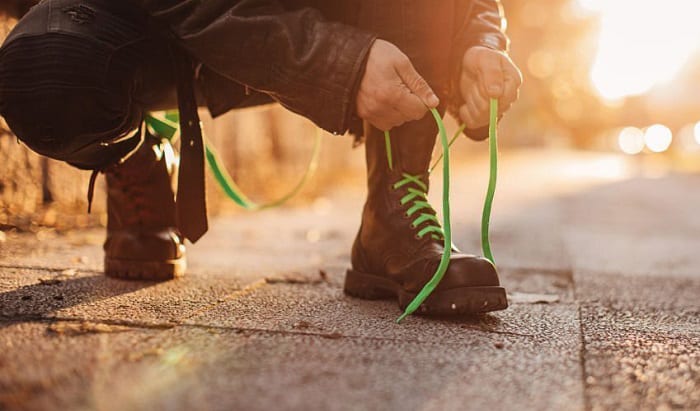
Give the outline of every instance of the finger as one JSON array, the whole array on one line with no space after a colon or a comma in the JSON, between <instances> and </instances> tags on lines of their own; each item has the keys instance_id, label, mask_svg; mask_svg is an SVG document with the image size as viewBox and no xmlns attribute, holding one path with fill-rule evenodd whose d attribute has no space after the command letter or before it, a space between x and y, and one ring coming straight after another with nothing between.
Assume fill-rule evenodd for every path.
<instances>
[{"instance_id":1,"label":"finger","mask_svg":"<svg viewBox=\"0 0 700 411\"><path fill-rule=\"evenodd\" d=\"M468 128L471 123L471 118L466 105L462 105L461 107L460 105L458 112L460 120Z\"/></svg>"},{"instance_id":2,"label":"finger","mask_svg":"<svg viewBox=\"0 0 700 411\"><path fill-rule=\"evenodd\" d=\"M400 112L406 120L419 120L426 114L428 110L425 105L417 96L402 88L398 94L398 97L395 101L394 108Z\"/></svg>"},{"instance_id":3,"label":"finger","mask_svg":"<svg viewBox=\"0 0 700 411\"><path fill-rule=\"evenodd\" d=\"M460 109L460 114L463 119L466 126L471 129L478 128L484 125L483 116L474 108L473 104L469 103L465 103Z\"/></svg>"},{"instance_id":4,"label":"finger","mask_svg":"<svg viewBox=\"0 0 700 411\"><path fill-rule=\"evenodd\" d=\"M499 105L504 106L509 106L517 100L519 92L519 83L514 77L507 76L504 81L504 91L502 96L499 100Z\"/></svg>"},{"instance_id":5,"label":"finger","mask_svg":"<svg viewBox=\"0 0 700 411\"><path fill-rule=\"evenodd\" d=\"M470 126L470 128L477 128L487 124L488 122L488 115L489 117L488 107L481 106L475 100L473 96L476 94L472 94L466 103L468 109L473 122Z\"/></svg>"},{"instance_id":6,"label":"finger","mask_svg":"<svg viewBox=\"0 0 700 411\"><path fill-rule=\"evenodd\" d=\"M401 114L392 109L391 105L383 104L375 98L369 98L364 100L364 104L358 107L357 113L359 117L381 130L389 130L401 121Z\"/></svg>"},{"instance_id":7,"label":"finger","mask_svg":"<svg viewBox=\"0 0 700 411\"><path fill-rule=\"evenodd\" d=\"M465 104L460 107L459 112L460 118L462 121L466 126L466 128L479 128L474 126L476 122L473 117L471 112L467 105Z\"/></svg>"},{"instance_id":8,"label":"finger","mask_svg":"<svg viewBox=\"0 0 700 411\"><path fill-rule=\"evenodd\" d=\"M475 120L480 120L484 118L488 117L488 113L490 108L489 100L483 97L479 91L479 87L475 85L475 86L472 92L468 94L467 99L465 99L465 103L472 113Z\"/></svg>"},{"instance_id":9,"label":"finger","mask_svg":"<svg viewBox=\"0 0 700 411\"><path fill-rule=\"evenodd\" d=\"M489 109L490 99L487 95L482 94L481 89L478 84L474 83L466 94L467 97L471 98L474 103L476 107L483 111L487 111Z\"/></svg>"},{"instance_id":10,"label":"finger","mask_svg":"<svg viewBox=\"0 0 700 411\"><path fill-rule=\"evenodd\" d=\"M459 87L460 87L460 92L463 99L466 99L467 95L469 95L475 87L479 88L479 81L477 77L471 77L466 71L462 71Z\"/></svg>"},{"instance_id":11,"label":"finger","mask_svg":"<svg viewBox=\"0 0 700 411\"><path fill-rule=\"evenodd\" d=\"M407 122L402 113L397 110L393 108L384 108L381 113L376 114L376 124L379 129L387 131L397 127Z\"/></svg>"},{"instance_id":12,"label":"finger","mask_svg":"<svg viewBox=\"0 0 700 411\"><path fill-rule=\"evenodd\" d=\"M439 104L439 99L428 84L423 78L415 69L409 59L405 58L398 63L395 68L397 73L408 89L420 99L425 106L432 108L436 108Z\"/></svg>"},{"instance_id":13,"label":"finger","mask_svg":"<svg viewBox=\"0 0 700 411\"><path fill-rule=\"evenodd\" d=\"M479 79L484 95L490 98L499 98L502 96L504 87L504 73L501 65L503 56L496 53L485 53L483 57L483 62L479 65L478 72Z\"/></svg>"}]
</instances>

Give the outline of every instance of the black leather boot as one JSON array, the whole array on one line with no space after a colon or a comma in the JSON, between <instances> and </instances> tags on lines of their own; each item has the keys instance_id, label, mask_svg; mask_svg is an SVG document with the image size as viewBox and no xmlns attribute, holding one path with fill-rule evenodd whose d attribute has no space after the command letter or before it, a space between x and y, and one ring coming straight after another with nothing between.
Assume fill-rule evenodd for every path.
<instances>
[{"instance_id":1,"label":"black leather boot","mask_svg":"<svg viewBox=\"0 0 700 411\"><path fill-rule=\"evenodd\" d=\"M427 202L428 172L437 131L434 119L428 114L421 120L409 123L391 131L392 165L388 160L383 132L366 124L366 155L368 171L368 196L363 212L361 225L352 250L352 268L347 272L344 289L347 294L365 299L396 298L403 311L435 273L443 253L443 235L434 210ZM496 269L487 259L454 251L447 270L440 284L419 309L418 313L443 315L485 312L506 309L507 305L506 292L500 285Z\"/></svg>"},{"instance_id":2,"label":"black leather boot","mask_svg":"<svg viewBox=\"0 0 700 411\"><path fill-rule=\"evenodd\" d=\"M174 173L177 168L175 155L167 140L154 137L146 134L144 142L138 150L122 164L110 167L105 171L108 188L108 213L107 238L104 245L105 255L105 275L113 277L138 280L169 280L184 274L186 267L184 239L180 235L176 227L175 193L173 187Z\"/></svg>"}]
</instances>

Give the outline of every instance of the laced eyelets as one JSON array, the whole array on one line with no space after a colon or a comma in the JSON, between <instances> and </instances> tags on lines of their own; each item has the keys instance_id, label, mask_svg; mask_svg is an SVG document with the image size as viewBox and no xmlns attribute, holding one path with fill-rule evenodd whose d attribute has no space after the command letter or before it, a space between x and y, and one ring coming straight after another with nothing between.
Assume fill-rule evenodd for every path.
<instances>
[{"instance_id":1,"label":"laced eyelets","mask_svg":"<svg viewBox=\"0 0 700 411\"><path fill-rule=\"evenodd\" d=\"M403 219L411 219L414 215L416 216L410 225L411 229L417 229L422 223L430 223L417 233L415 238L419 240L423 239L423 236L431 232L436 232L442 235L442 230L435 216L435 211L429 203L427 195L427 186L424 182L420 180L420 176L403 174L403 179L392 186L397 189L410 184L407 189L407 193L400 201L399 207L402 208L406 206L410 207L403 213Z\"/></svg>"}]
</instances>

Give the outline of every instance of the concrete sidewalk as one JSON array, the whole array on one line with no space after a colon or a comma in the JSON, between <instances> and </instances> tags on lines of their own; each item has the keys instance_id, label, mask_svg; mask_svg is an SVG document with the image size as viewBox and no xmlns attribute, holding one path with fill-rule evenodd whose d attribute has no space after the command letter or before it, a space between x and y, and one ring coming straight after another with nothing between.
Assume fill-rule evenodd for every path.
<instances>
[{"instance_id":1,"label":"concrete sidewalk","mask_svg":"<svg viewBox=\"0 0 700 411\"><path fill-rule=\"evenodd\" d=\"M508 310L479 317L448 319L411 317L399 326L393 322L400 313L395 302L356 300L342 294L342 282L362 203L363 190L346 188L303 208L290 208L219 218L206 238L190 250L190 273L180 280L160 284L111 280L100 275L102 231L26 234L0 233L0 410L210 410L478 410L482 409L577 410L700 409L700 189L700 176L676 174L648 179L634 164L620 157L564 152L506 153L493 217L492 238L494 253L512 304ZM479 160L455 171L453 199L456 243L469 252L479 250L478 224L486 178L486 162Z\"/></svg>"}]
</instances>

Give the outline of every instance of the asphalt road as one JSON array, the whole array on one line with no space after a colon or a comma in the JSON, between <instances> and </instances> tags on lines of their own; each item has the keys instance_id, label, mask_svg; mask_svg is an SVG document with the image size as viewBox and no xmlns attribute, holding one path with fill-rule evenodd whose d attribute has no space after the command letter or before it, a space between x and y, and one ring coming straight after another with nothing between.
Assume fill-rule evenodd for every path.
<instances>
[{"instance_id":1,"label":"asphalt road","mask_svg":"<svg viewBox=\"0 0 700 411\"><path fill-rule=\"evenodd\" d=\"M0 233L0 410L14 410L581 410L700 409L700 175L670 172L615 156L552 151L505 153L491 227L493 248L511 303L509 310L478 317L443 319L411 317L399 326L393 320L400 314L395 302L357 300L342 294L342 282L364 195L361 188L341 187L307 206L219 217L205 240L190 249L190 274L179 280L160 284L107 279L100 274L102 231ZM478 222L486 180L486 164L482 158L462 164L454 173L453 215L457 244L466 251L479 251Z\"/></svg>"}]
</instances>

